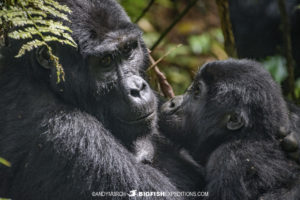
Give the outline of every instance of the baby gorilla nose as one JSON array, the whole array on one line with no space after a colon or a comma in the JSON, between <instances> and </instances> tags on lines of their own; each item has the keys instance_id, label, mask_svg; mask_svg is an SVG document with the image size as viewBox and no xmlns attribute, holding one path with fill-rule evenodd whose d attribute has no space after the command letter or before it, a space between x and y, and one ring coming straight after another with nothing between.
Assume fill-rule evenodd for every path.
<instances>
[{"instance_id":1,"label":"baby gorilla nose","mask_svg":"<svg viewBox=\"0 0 300 200\"><path fill-rule=\"evenodd\" d=\"M164 104L163 104L161 108L163 113L168 114L172 114L174 113L180 108L183 101L183 96L177 96L168 101Z\"/></svg>"}]
</instances>

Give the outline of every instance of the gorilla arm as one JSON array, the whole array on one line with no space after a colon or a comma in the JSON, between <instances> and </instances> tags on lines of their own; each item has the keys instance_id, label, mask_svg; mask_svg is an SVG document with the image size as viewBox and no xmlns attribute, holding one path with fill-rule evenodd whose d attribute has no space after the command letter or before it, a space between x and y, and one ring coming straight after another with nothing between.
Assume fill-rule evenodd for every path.
<instances>
[{"instance_id":1,"label":"gorilla arm","mask_svg":"<svg viewBox=\"0 0 300 200\"><path fill-rule=\"evenodd\" d=\"M206 166L206 170L207 190L210 191L210 200L221 200L258 199L258 195L265 192L264 197L277 191L273 188L285 188L282 190L288 191L287 187L296 176L294 176L293 170L295 170L295 166L288 163L285 159L285 153L283 152L273 144L269 142L257 141L242 141L240 140L223 145L214 152L211 155Z\"/></svg>"},{"instance_id":2,"label":"gorilla arm","mask_svg":"<svg viewBox=\"0 0 300 200\"><path fill-rule=\"evenodd\" d=\"M124 148L103 126L100 122L88 114L78 111L61 111L53 117L48 118L43 124L43 132L37 141L32 141L32 149L27 160L26 168L20 169L25 171L19 173L24 175L16 179L13 190L14 198L19 199L26 199L34 197L37 199L90 199L92 192L106 191L108 192L119 191L129 193L130 190L147 191L176 191L176 188L171 184L169 180L152 167L137 163L133 155ZM73 191L84 191L79 194Z\"/></svg>"}]
</instances>

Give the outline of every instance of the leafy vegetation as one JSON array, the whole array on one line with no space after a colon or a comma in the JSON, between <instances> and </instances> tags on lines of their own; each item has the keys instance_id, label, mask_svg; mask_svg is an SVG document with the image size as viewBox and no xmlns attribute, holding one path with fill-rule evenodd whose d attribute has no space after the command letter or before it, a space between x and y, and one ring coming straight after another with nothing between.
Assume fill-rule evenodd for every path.
<instances>
[{"instance_id":1,"label":"leafy vegetation","mask_svg":"<svg viewBox=\"0 0 300 200\"><path fill-rule=\"evenodd\" d=\"M156 60L160 58L167 52L175 46L182 43L181 47L177 48L159 63L159 68L165 73L168 80L173 87L175 94L182 94L193 79L194 74L202 64L208 61L227 59L228 57L224 49L224 37L221 30L221 26L217 6L215 1L204 0L198 2L164 39L156 49L151 54ZM150 47L155 43L164 31L174 20L185 7L189 1L181 0L155 0L152 6L138 23L138 24L144 32L144 39L147 46ZM287 60L282 56L278 55L266 58L260 61L278 83L281 84L288 79ZM144 1L126 0L119 0L134 22L138 18L151 0ZM295 95L300 99L300 78L295 81Z\"/></svg>"},{"instance_id":2,"label":"leafy vegetation","mask_svg":"<svg viewBox=\"0 0 300 200\"><path fill-rule=\"evenodd\" d=\"M265 69L267 69L271 74L275 81L280 84L287 78L288 74L286 67L286 59L281 56L273 56L271 57L267 57L264 61L263 59L262 63Z\"/></svg>"},{"instance_id":3,"label":"leafy vegetation","mask_svg":"<svg viewBox=\"0 0 300 200\"><path fill-rule=\"evenodd\" d=\"M8 167L11 167L11 163L6 160L5 159L0 157L0 164L4 165Z\"/></svg>"},{"instance_id":4,"label":"leafy vegetation","mask_svg":"<svg viewBox=\"0 0 300 200\"><path fill-rule=\"evenodd\" d=\"M1 3L0 18L0 26L2 35L5 34L12 39L21 40L28 40L25 44L24 43L15 57L17 58L22 56L26 53L38 47L45 46L48 51L50 59L53 63L57 70L57 81L59 82L64 79L64 72L63 68L59 62L59 58L53 54L53 50L49 44L51 42L57 42L66 45L77 47L77 45L71 36L72 32L70 28L64 25L61 21L69 21L67 14L72 11L67 6L59 4L59 3L53 0L7 0ZM58 19L54 20L50 19L50 17Z\"/></svg>"},{"instance_id":5,"label":"leafy vegetation","mask_svg":"<svg viewBox=\"0 0 300 200\"><path fill-rule=\"evenodd\" d=\"M0 164L4 165L8 167L11 167L11 163L4 159L5 158L0 157ZM1 198L0 196L0 200L11 200L6 198Z\"/></svg>"},{"instance_id":6,"label":"leafy vegetation","mask_svg":"<svg viewBox=\"0 0 300 200\"><path fill-rule=\"evenodd\" d=\"M165 38L158 47L151 55L156 59L158 59L171 49L181 43L181 47L177 48L159 63L159 67L166 75L176 94L183 93L192 80L195 73L202 64L211 60L228 58L224 48L224 38L220 27L220 23L216 5L214 1L199 1ZM71 36L71 30L59 20L69 21L67 14L71 12L68 7L60 4L54 0L0 0L0 39L6 36L15 39L27 41L20 49L16 57L22 56L35 48L42 46L46 46L48 50L50 57L56 67L57 71L58 82L64 79L64 73L63 68L59 63L59 59L54 55L49 42L57 42L75 47L77 47ZM143 17L139 20L138 24L144 32L144 40L149 48L156 42L163 32L173 21L176 16L184 9L188 2L183 0L155 0L153 4ZM280 56L273 56L261 61L264 66L272 75L278 83L282 83L288 76L285 59ZM151 0L144 1L128 0L118 0L126 10L134 22L141 14ZM300 78L296 82L295 94L300 98ZM57 20L50 19L55 17Z\"/></svg>"},{"instance_id":7,"label":"leafy vegetation","mask_svg":"<svg viewBox=\"0 0 300 200\"><path fill-rule=\"evenodd\" d=\"M160 70L165 73L167 78L174 90L175 94L182 94L193 79L195 73L202 64L210 60L219 59L225 59L228 57L224 50L224 40L219 21L214 1L198 1L198 3L186 14L163 40L160 44L151 54L156 61L180 43L182 45L173 51L159 63ZM144 39L147 46L152 47L161 35L174 20L186 7L190 1L178 0L173 1L169 0L156 0L151 8L138 23L139 27L144 31ZM134 22L138 18L151 0L145 1L119 0ZM151 73L150 74L151 78L155 79ZM155 88L155 82L151 85Z\"/></svg>"}]
</instances>

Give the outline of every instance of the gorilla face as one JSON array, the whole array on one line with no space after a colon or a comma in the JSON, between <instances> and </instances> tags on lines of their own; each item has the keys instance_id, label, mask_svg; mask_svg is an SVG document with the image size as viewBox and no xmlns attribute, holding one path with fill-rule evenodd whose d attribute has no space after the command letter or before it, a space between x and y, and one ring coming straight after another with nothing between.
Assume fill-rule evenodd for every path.
<instances>
[{"instance_id":1,"label":"gorilla face","mask_svg":"<svg viewBox=\"0 0 300 200\"><path fill-rule=\"evenodd\" d=\"M65 71L65 81L57 85L54 67L47 66L48 61L48 57L43 51L43 49L38 50L37 59L37 64L47 69L52 70L52 76L50 80L51 86L54 91L66 101L74 104L97 117L109 129L120 138L123 143L129 143L139 136L147 134L154 129L156 121L156 99L148 84L145 80L145 71L148 65L148 56L146 48L141 37L141 32L135 25L131 23L128 17L118 5L109 1L71 1L70 7L73 12L70 17L72 24L68 24L74 30L73 37L79 46L77 51L68 47L53 47L56 53L61 59L61 63ZM86 10L86 14L82 17L77 13L82 13L82 9ZM111 13L105 8L111 6ZM112 15L113 11L117 11Z\"/></svg>"},{"instance_id":2,"label":"gorilla face","mask_svg":"<svg viewBox=\"0 0 300 200\"><path fill-rule=\"evenodd\" d=\"M162 133L177 144L181 144L183 140L185 137L186 131L184 131L183 126L183 116L184 118L182 106L183 96L184 95L178 96L177 96L166 102L160 107L159 112L159 128Z\"/></svg>"},{"instance_id":3,"label":"gorilla face","mask_svg":"<svg viewBox=\"0 0 300 200\"><path fill-rule=\"evenodd\" d=\"M273 80L269 73L264 70L258 63L246 60L230 60L226 61L212 62L203 66L196 76L194 81L185 94L182 101L172 100L178 104L176 105L170 101L164 104L161 112L166 121L170 120L175 117L182 120L176 120L177 126L181 133L166 131L169 137L175 139L181 143L193 156L197 160L205 163L211 153L221 145L225 144L230 141L241 140L273 140L281 126L284 127L289 126L288 112L279 87ZM165 122L160 122L162 128L164 124L166 130L171 127ZM180 109L182 112L175 112Z\"/></svg>"}]
</instances>

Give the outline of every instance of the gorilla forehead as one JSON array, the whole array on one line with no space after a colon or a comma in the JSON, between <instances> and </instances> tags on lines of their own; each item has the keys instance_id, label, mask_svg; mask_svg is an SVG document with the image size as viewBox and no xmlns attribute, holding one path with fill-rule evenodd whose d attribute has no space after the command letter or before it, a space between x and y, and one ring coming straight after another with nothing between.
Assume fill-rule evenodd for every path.
<instances>
[{"instance_id":1,"label":"gorilla forehead","mask_svg":"<svg viewBox=\"0 0 300 200\"><path fill-rule=\"evenodd\" d=\"M281 97L281 90L279 86L274 81L269 73L258 63L254 61L248 60L238 60L231 59L224 61L217 61L209 63L203 66L196 76L196 81L203 80L207 84L210 89L214 91L214 94L218 93L222 94L227 95L231 93L237 98L241 98L246 102L249 100L260 101L264 99L267 101L266 96L272 96L272 98Z\"/></svg>"},{"instance_id":2,"label":"gorilla forehead","mask_svg":"<svg viewBox=\"0 0 300 200\"><path fill-rule=\"evenodd\" d=\"M260 112L262 116L267 115L271 115L275 118L282 119L286 118L286 112L287 110L285 102L282 96L281 89L275 82L267 71L258 63L254 61L244 60L237 60L231 59L226 61L218 61L209 63L202 67L195 80L195 84L200 81L205 82L207 93L207 101L220 109L244 109L250 112Z\"/></svg>"},{"instance_id":3,"label":"gorilla forehead","mask_svg":"<svg viewBox=\"0 0 300 200\"><path fill-rule=\"evenodd\" d=\"M96 21L103 23L107 25L113 25L117 26L121 23L126 22L130 23L130 19L128 16L119 4L114 0L60 0L60 2L69 6L72 11L72 16L76 21L85 23L85 21L89 23L90 22L92 23ZM112 21L115 24L111 24ZM110 28L114 29L114 27Z\"/></svg>"},{"instance_id":4,"label":"gorilla forehead","mask_svg":"<svg viewBox=\"0 0 300 200\"><path fill-rule=\"evenodd\" d=\"M123 38L137 38L141 37L141 31L136 25L132 24L128 16L118 3L113 0L61 0L61 2L69 6L72 11L71 15L69 17L72 23L71 22L70 26L73 31L72 35L75 40L79 44L81 53L85 54L89 54L95 49L90 49L92 47L99 46L104 42L107 44L102 44L107 48L109 43L111 47L115 43L119 43L126 42ZM104 41L109 40L111 41Z\"/></svg>"},{"instance_id":5,"label":"gorilla forehead","mask_svg":"<svg viewBox=\"0 0 300 200\"><path fill-rule=\"evenodd\" d=\"M243 85L249 83L253 82L258 84L262 81L265 84L269 84L273 85L272 77L270 75L263 67L263 66L256 62L251 60L242 59L242 60L229 59L224 61L216 61L208 63L202 67L198 73L196 78L204 78L207 83L219 82L223 81L224 82L233 80L243 82Z\"/></svg>"}]
</instances>

